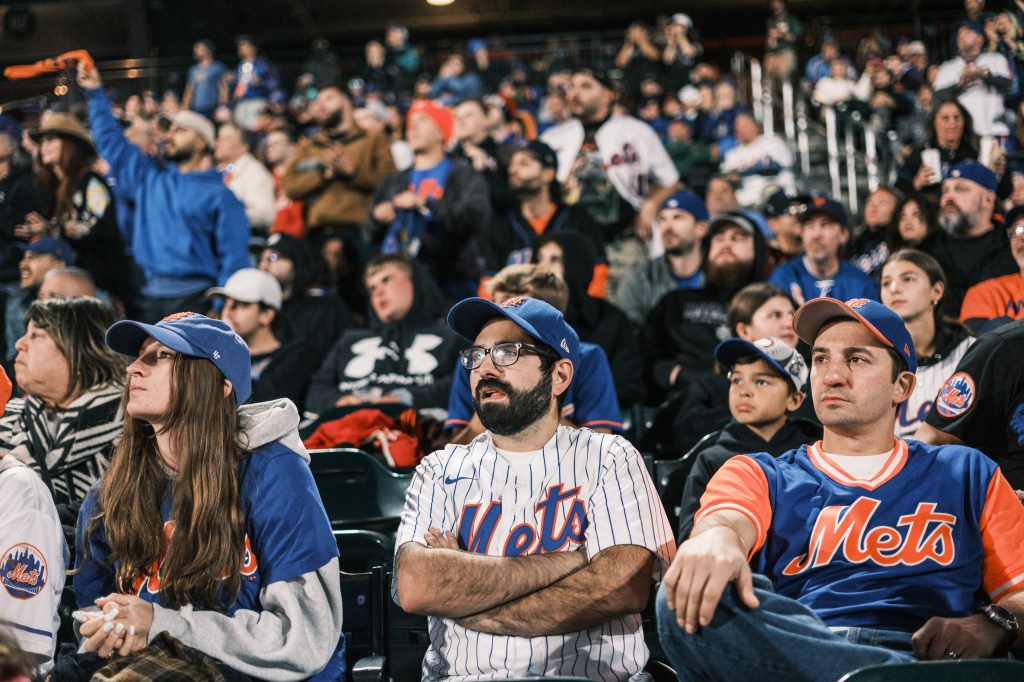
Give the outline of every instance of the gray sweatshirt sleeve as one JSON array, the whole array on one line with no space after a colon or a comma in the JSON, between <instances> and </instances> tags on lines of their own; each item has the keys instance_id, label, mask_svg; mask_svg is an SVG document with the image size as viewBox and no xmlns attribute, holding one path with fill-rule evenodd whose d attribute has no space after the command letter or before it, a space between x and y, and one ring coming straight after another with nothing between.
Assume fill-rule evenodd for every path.
<instances>
[{"instance_id":1,"label":"gray sweatshirt sleeve","mask_svg":"<svg viewBox=\"0 0 1024 682\"><path fill-rule=\"evenodd\" d=\"M149 644L161 632L165 631L185 644L221 661L239 672L270 681L304 680L319 672L325 665L336 648L342 632L342 604L338 559L333 557L330 562L314 572L264 586L259 593L264 611L238 610L232 617L213 611L193 610L192 605L172 610L155 604L153 622L149 634Z\"/></svg>"}]
</instances>

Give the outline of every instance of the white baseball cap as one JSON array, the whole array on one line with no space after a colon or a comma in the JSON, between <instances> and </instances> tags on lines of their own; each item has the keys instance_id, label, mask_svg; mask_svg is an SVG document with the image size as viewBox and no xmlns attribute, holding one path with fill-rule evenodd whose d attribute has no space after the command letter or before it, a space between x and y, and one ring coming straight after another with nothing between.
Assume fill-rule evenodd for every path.
<instances>
[{"instance_id":1,"label":"white baseball cap","mask_svg":"<svg viewBox=\"0 0 1024 682\"><path fill-rule=\"evenodd\" d=\"M191 130L197 133L207 144L210 150L212 151L216 135L215 129L213 123L206 117L196 112L189 110L181 110L172 116L162 113L161 117L169 121L180 128Z\"/></svg>"},{"instance_id":2,"label":"white baseball cap","mask_svg":"<svg viewBox=\"0 0 1024 682\"><path fill-rule=\"evenodd\" d=\"M677 13L671 16L670 20L672 24L680 25L689 29L693 27L693 23L691 18L688 14L682 13Z\"/></svg>"},{"instance_id":3,"label":"white baseball cap","mask_svg":"<svg viewBox=\"0 0 1024 682\"><path fill-rule=\"evenodd\" d=\"M276 279L268 273L254 268L245 268L234 273L227 281L223 287L215 287L206 291L207 297L224 296L243 303L260 303L277 310L281 309L283 296L280 285Z\"/></svg>"}]
</instances>

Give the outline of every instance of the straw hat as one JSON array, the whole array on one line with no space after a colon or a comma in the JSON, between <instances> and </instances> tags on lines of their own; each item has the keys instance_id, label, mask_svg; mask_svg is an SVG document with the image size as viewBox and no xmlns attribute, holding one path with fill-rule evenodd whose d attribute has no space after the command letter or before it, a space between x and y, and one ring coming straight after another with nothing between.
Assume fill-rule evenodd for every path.
<instances>
[{"instance_id":1,"label":"straw hat","mask_svg":"<svg viewBox=\"0 0 1024 682\"><path fill-rule=\"evenodd\" d=\"M37 141L47 134L78 140L85 145L90 152L95 155L97 151L91 137L79 120L73 114L58 112L53 112L47 118L43 126L31 133L31 137Z\"/></svg>"}]
</instances>

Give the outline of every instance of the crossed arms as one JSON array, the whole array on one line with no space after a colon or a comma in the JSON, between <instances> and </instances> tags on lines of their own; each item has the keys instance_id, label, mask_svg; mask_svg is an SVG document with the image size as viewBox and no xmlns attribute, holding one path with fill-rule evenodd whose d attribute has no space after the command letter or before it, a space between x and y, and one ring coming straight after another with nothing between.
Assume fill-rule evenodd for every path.
<instances>
[{"instance_id":1,"label":"crossed arms","mask_svg":"<svg viewBox=\"0 0 1024 682\"><path fill-rule=\"evenodd\" d=\"M455 534L432 528L425 535L426 547L414 541L403 544L396 555L397 590L400 603L406 611L440 617L453 618L460 625L469 629L505 636L533 637L564 633L594 627L620 616L640 613L647 604L655 557L648 549L633 545L618 545L604 549L588 561L585 550L511 557L480 555L459 549Z\"/></svg>"}]
</instances>

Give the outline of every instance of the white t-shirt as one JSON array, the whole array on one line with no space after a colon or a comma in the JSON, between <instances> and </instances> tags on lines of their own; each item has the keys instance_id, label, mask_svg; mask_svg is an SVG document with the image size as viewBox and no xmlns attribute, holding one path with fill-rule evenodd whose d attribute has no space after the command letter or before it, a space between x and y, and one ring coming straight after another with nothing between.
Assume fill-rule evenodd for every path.
<instances>
[{"instance_id":1,"label":"white t-shirt","mask_svg":"<svg viewBox=\"0 0 1024 682\"><path fill-rule=\"evenodd\" d=\"M957 99L971 114L975 133L980 136L1005 136L1009 134L1009 129L1004 119L1005 115L1004 95L993 87L979 80L971 84L960 92ZM939 66L933 86L936 92L957 84L965 66L965 60L958 56L944 62ZM977 65L988 70L991 75L1007 78L1011 78L1010 67L1005 57L998 53L983 53L976 60Z\"/></svg>"}]
</instances>

